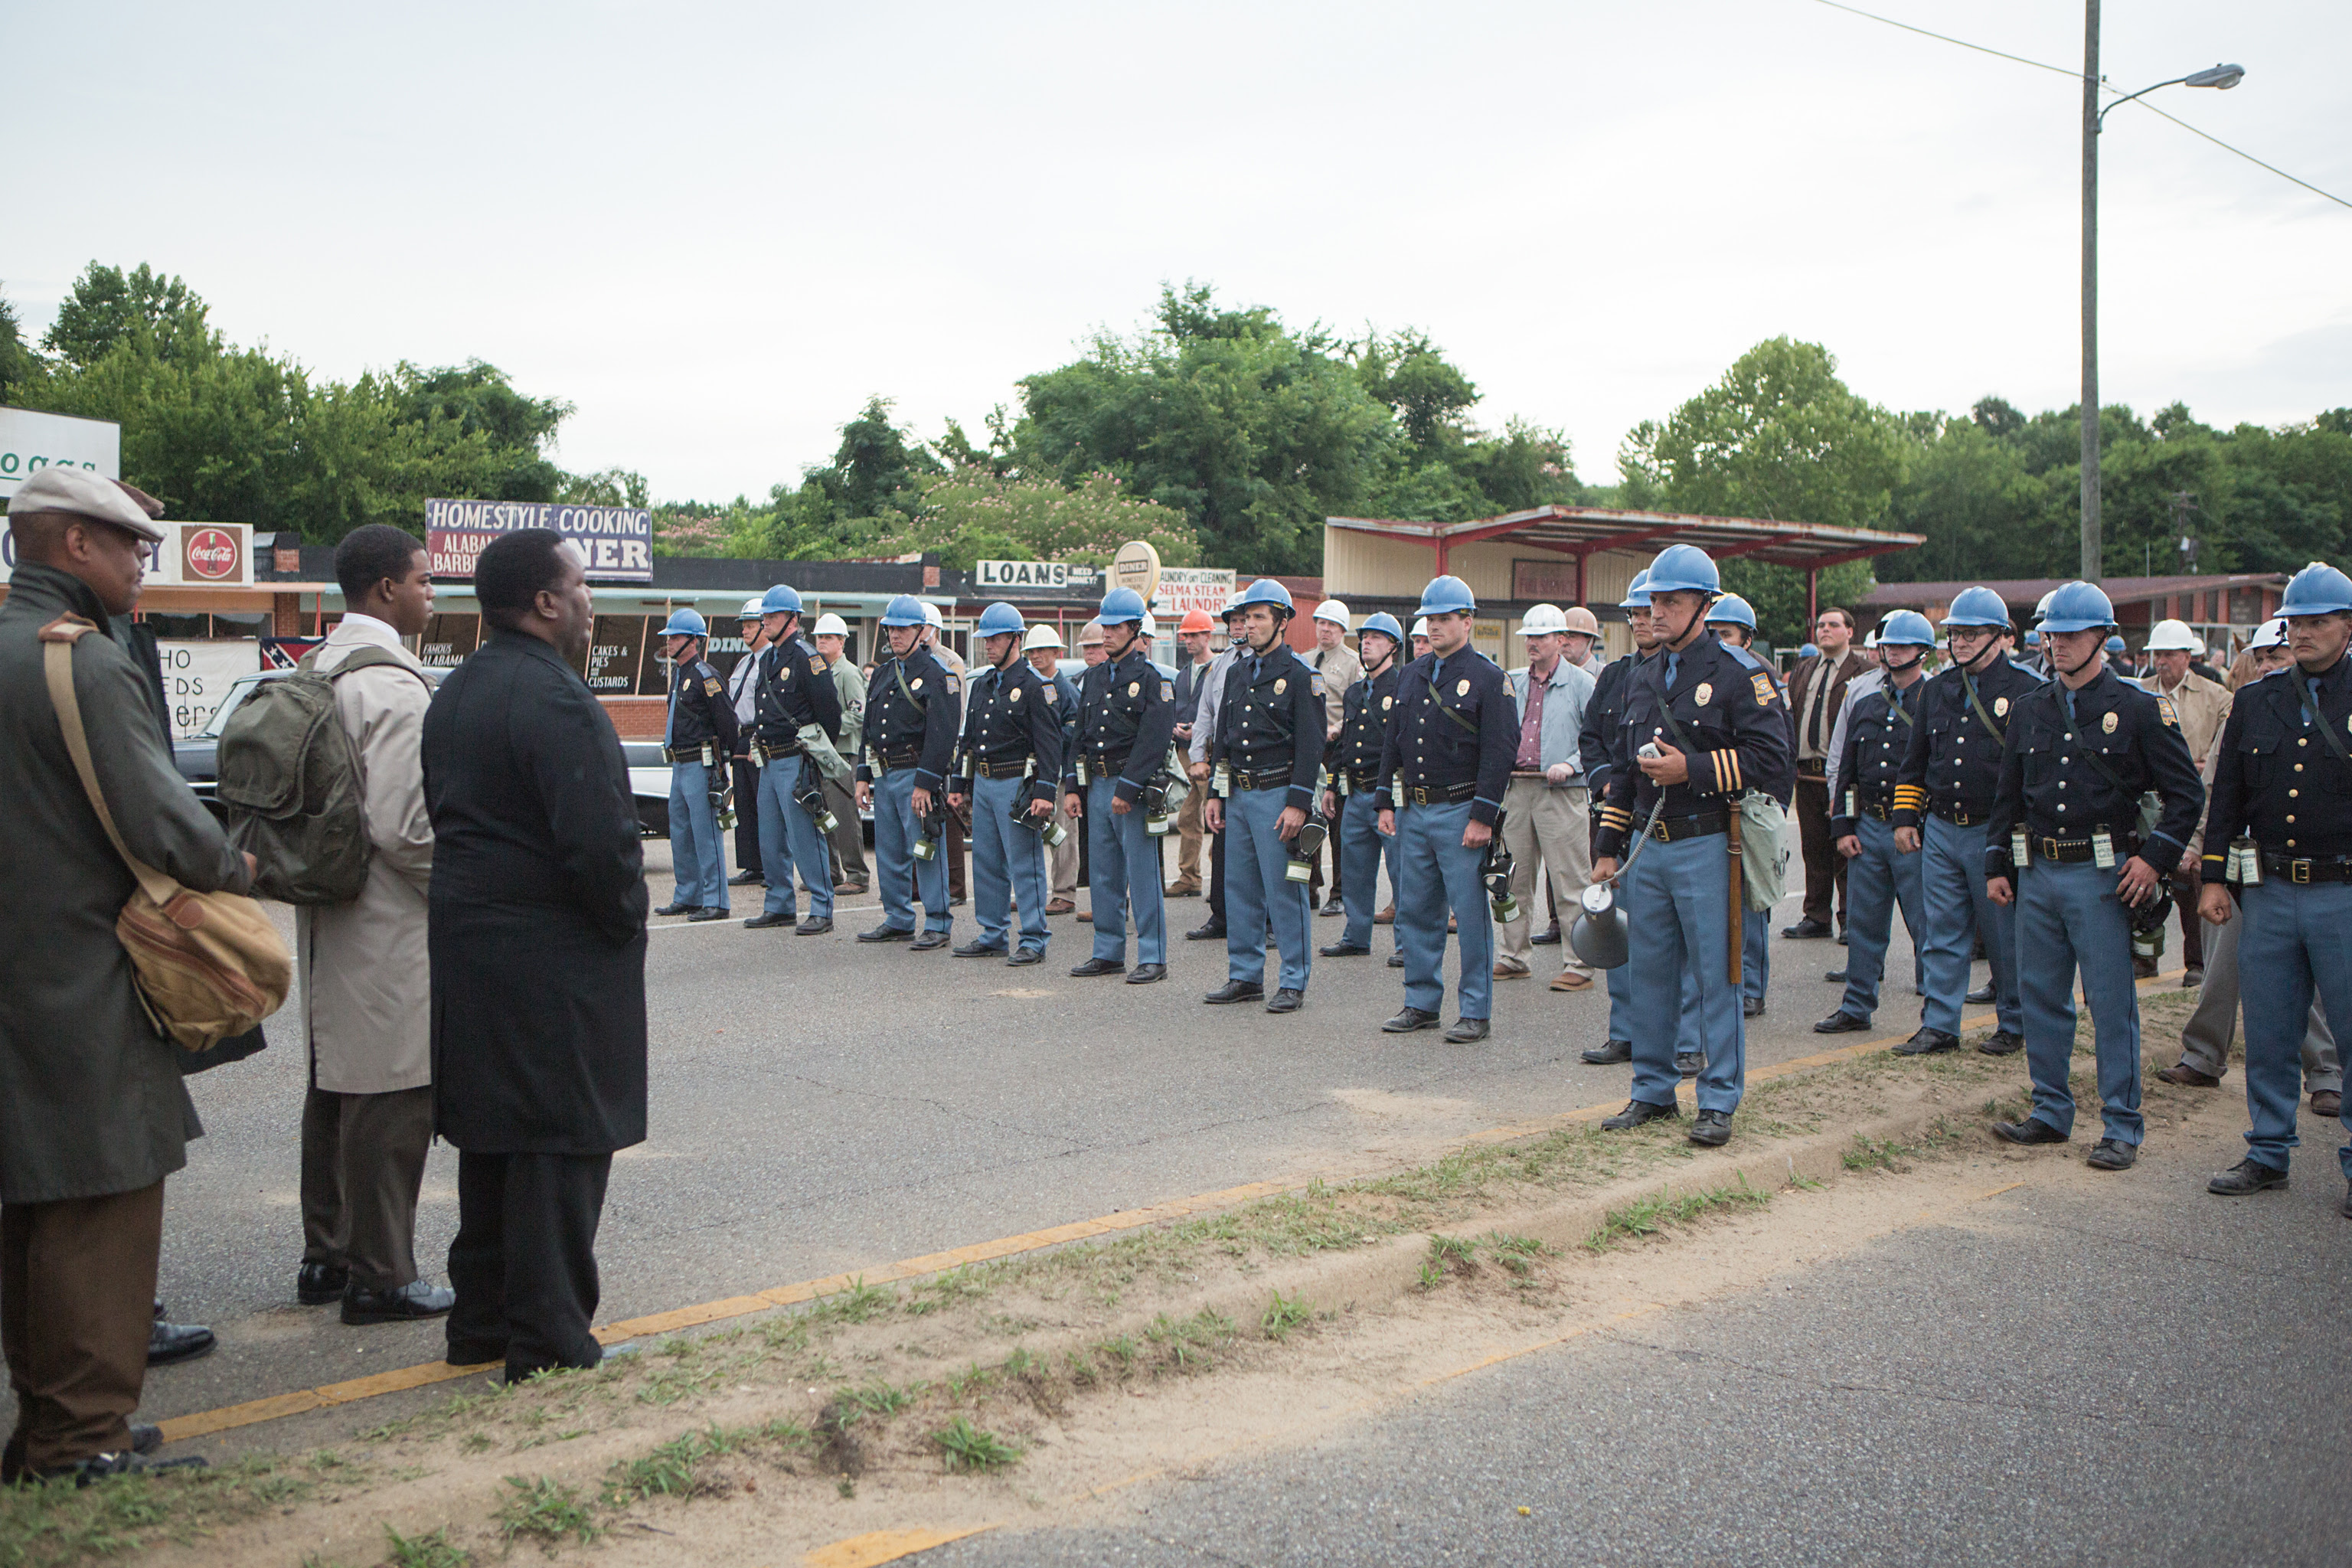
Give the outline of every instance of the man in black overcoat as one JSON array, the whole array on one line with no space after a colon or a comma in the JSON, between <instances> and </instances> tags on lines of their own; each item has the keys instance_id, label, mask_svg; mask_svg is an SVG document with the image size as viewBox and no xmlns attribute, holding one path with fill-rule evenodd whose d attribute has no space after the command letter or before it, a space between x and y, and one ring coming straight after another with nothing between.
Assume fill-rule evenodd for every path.
<instances>
[{"instance_id":1,"label":"man in black overcoat","mask_svg":"<svg viewBox=\"0 0 2352 1568\"><path fill-rule=\"evenodd\" d=\"M478 557L475 584L488 637L440 687L424 724L423 767L436 848L429 914L436 1131L458 1149L460 1220L447 1265L457 1302L447 1321L447 1360L456 1365L503 1361L509 1382L551 1367L593 1367L604 1353L589 1328L600 1297L593 1247L613 1152L646 1139L647 1034L644 978L649 900L625 761L614 727L581 676L593 618L580 552L551 531L528 530L499 536Z\"/></svg>"}]
</instances>

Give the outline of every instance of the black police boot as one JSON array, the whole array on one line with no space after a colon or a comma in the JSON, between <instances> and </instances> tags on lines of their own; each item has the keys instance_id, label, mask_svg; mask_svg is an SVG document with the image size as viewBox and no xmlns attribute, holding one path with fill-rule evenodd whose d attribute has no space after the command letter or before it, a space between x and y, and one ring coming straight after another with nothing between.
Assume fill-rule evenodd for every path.
<instances>
[{"instance_id":1,"label":"black police boot","mask_svg":"<svg viewBox=\"0 0 2352 1568\"><path fill-rule=\"evenodd\" d=\"M2028 1117L2015 1122L1994 1122L1991 1129L1996 1136L2011 1143L2028 1146L2049 1144L2061 1144L2069 1142L2069 1135L2037 1118Z\"/></svg>"},{"instance_id":2,"label":"black police boot","mask_svg":"<svg viewBox=\"0 0 2352 1568\"><path fill-rule=\"evenodd\" d=\"M455 1306L455 1290L446 1287L435 1287L421 1279L392 1290L371 1290L353 1284L342 1297L341 1321L351 1327L391 1322L418 1321L446 1316Z\"/></svg>"},{"instance_id":3,"label":"black police boot","mask_svg":"<svg viewBox=\"0 0 2352 1568\"><path fill-rule=\"evenodd\" d=\"M1744 1018L1753 1018L1764 1016L1767 1010L1765 1002L1761 998L1751 996L1744 996L1742 1000L1742 1010Z\"/></svg>"},{"instance_id":4,"label":"black police boot","mask_svg":"<svg viewBox=\"0 0 2352 1568\"><path fill-rule=\"evenodd\" d=\"M1692 1143L1707 1147L1719 1147L1728 1143L1731 1134L1731 1114L1726 1111L1703 1110L1697 1112L1687 1136Z\"/></svg>"},{"instance_id":5,"label":"black police boot","mask_svg":"<svg viewBox=\"0 0 2352 1568\"><path fill-rule=\"evenodd\" d=\"M1592 1065L1621 1065L1632 1061L1632 1049L1629 1041L1612 1038L1601 1047L1585 1049L1579 1054L1581 1061Z\"/></svg>"},{"instance_id":6,"label":"black police boot","mask_svg":"<svg viewBox=\"0 0 2352 1568\"><path fill-rule=\"evenodd\" d=\"M741 922L745 929L760 930L792 925L795 920L792 914L784 912L763 912L759 915L748 918Z\"/></svg>"},{"instance_id":7,"label":"black police boot","mask_svg":"<svg viewBox=\"0 0 2352 1568\"><path fill-rule=\"evenodd\" d=\"M1473 1043L1488 1038L1490 1032L1489 1019L1461 1017L1454 1026L1446 1031L1444 1038L1449 1043Z\"/></svg>"},{"instance_id":8,"label":"black police boot","mask_svg":"<svg viewBox=\"0 0 2352 1568\"><path fill-rule=\"evenodd\" d=\"M2014 1054L2022 1048L2023 1043L2021 1036L2010 1031L1998 1030L1977 1047L1981 1054L1998 1057Z\"/></svg>"},{"instance_id":9,"label":"black police boot","mask_svg":"<svg viewBox=\"0 0 2352 1568\"><path fill-rule=\"evenodd\" d=\"M975 939L953 948L951 956L961 958L1004 957L1008 954L1005 946L991 943L982 939Z\"/></svg>"},{"instance_id":10,"label":"black police boot","mask_svg":"<svg viewBox=\"0 0 2352 1568\"><path fill-rule=\"evenodd\" d=\"M1091 957L1068 970L1071 977L1087 978L1124 973L1126 967L1122 961L1106 958Z\"/></svg>"},{"instance_id":11,"label":"black police boot","mask_svg":"<svg viewBox=\"0 0 2352 1568\"><path fill-rule=\"evenodd\" d=\"M216 1336L207 1326L173 1324L158 1319L152 1323L147 1360L150 1367L168 1365L203 1357L216 1347Z\"/></svg>"},{"instance_id":12,"label":"black police boot","mask_svg":"<svg viewBox=\"0 0 2352 1568\"><path fill-rule=\"evenodd\" d=\"M1826 1034L1865 1031L1872 1026L1870 1020L1841 1009L1812 1026L1813 1032Z\"/></svg>"},{"instance_id":13,"label":"black police boot","mask_svg":"<svg viewBox=\"0 0 2352 1568\"><path fill-rule=\"evenodd\" d=\"M656 909L652 912L657 917L668 917L691 914L702 907L698 904L683 901L677 901Z\"/></svg>"},{"instance_id":14,"label":"black police boot","mask_svg":"<svg viewBox=\"0 0 2352 1568\"><path fill-rule=\"evenodd\" d=\"M1705 1068L1706 1059L1703 1052L1676 1053L1675 1059L1675 1069L1680 1077L1694 1079Z\"/></svg>"},{"instance_id":15,"label":"black police boot","mask_svg":"<svg viewBox=\"0 0 2352 1568\"><path fill-rule=\"evenodd\" d=\"M917 935L913 929L892 928L886 924L858 934L856 940L861 942L884 942L910 941Z\"/></svg>"},{"instance_id":16,"label":"black police boot","mask_svg":"<svg viewBox=\"0 0 2352 1568\"><path fill-rule=\"evenodd\" d=\"M1603 1121L1601 1125L1606 1131L1620 1131L1635 1129L1654 1120L1680 1119L1679 1104L1661 1104L1636 1100L1631 1100L1625 1110Z\"/></svg>"},{"instance_id":17,"label":"black police boot","mask_svg":"<svg viewBox=\"0 0 2352 1568\"><path fill-rule=\"evenodd\" d=\"M2085 1162L2090 1168L2105 1171L2118 1172L2131 1168L2137 1159L2136 1147L2113 1139L2103 1138L2093 1149Z\"/></svg>"},{"instance_id":18,"label":"black police boot","mask_svg":"<svg viewBox=\"0 0 2352 1568\"><path fill-rule=\"evenodd\" d=\"M2284 1189L2288 1186L2288 1172L2248 1158L2227 1172L2214 1175L2209 1183L2208 1192L2219 1195L2245 1195L2273 1188Z\"/></svg>"},{"instance_id":19,"label":"black police boot","mask_svg":"<svg viewBox=\"0 0 2352 1568\"><path fill-rule=\"evenodd\" d=\"M706 906L697 909L687 916L688 923L703 923L730 919L730 910Z\"/></svg>"},{"instance_id":20,"label":"black police boot","mask_svg":"<svg viewBox=\"0 0 2352 1568\"><path fill-rule=\"evenodd\" d=\"M950 940L948 931L926 929L910 942L909 952L924 952L948 946Z\"/></svg>"},{"instance_id":21,"label":"black police boot","mask_svg":"<svg viewBox=\"0 0 2352 1568\"><path fill-rule=\"evenodd\" d=\"M1279 988L1272 998L1267 1001L1265 1009L1267 1013L1285 1014L1297 1011L1303 1005L1303 994L1297 988Z\"/></svg>"},{"instance_id":22,"label":"black police boot","mask_svg":"<svg viewBox=\"0 0 2352 1568\"><path fill-rule=\"evenodd\" d=\"M1842 967L1835 970L1825 972L1824 976L1825 983L1843 984L1848 980L1848 970Z\"/></svg>"},{"instance_id":23,"label":"black police boot","mask_svg":"<svg viewBox=\"0 0 2352 1568\"><path fill-rule=\"evenodd\" d=\"M812 915L799 923L794 929L795 934L805 936L830 933L834 929L833 920L828 916Z\"/></svg>"},{"instance_id":24,"label":"black police boot","mask_svg":"<svg viewBox=\"0 0 2352 1568\"><path fill-rule=\"evenodd\" d=\"M1318 955L1328 958L1366 955L1370 952L1369 947L1342 941L1318 948Z\"/></svg>"},{"instance_id":25,"label":"black police boot","mask_svg":"<svg viewBox=\"0 0 2352 1568\"><path fill-rule=\"evenodd\" d=\"M728 879L728 886L764 886L764 876L761 871L755 869L747 869L740 872Z\"/></svg>"},{"instance_id":26,"label":"black police boot","mask_svg":"<svg viewBox=\"0 0 2352 1568\"><path fill-rule=\"evenodd\" d=\"M1384 1033L1408 1033L1436 1027L1442 1021L1438 1014L1408 1005L1396 1016L1385 1021L1381 1027Z\"/></svg>"},{"instance_id":27,"label":"black police boot","mask_svg":"<svg viewBox=\"0 0 2352 1568\"><path fill-rule=\"evenodd\" d=\"M1041 949L1024 946L1007 957L1006 962L1009 966L1025 966L1041 963L1045 955Z\"/></svg>"},{"instance_id":28,"label":"black police boot","mask_svg":"<svg viewBox=\"0 0 2352 1568\"><path fill-rule=\"evenodd\" d=\"M1387 961L1387 966L1392 969L1402 969L1405 967L1405 961L1402 952L1392 952Z\"/></svg>"},{"instance_id":29,"label":"black police boot","mask_svg":"<svg viewBox=\"0 0 2352 1568\"><path fill-rule=\"evenodd\" d=\"M1261 984L1230 980L1222 987L1202 996L1204 1003L1211 1005L1230 1005L1250 1000L1262 999L1265 994Z\"/></svg>"},{"instance_id":30,"label":"black police boot","mask_svg":"<svg viewBox=\"0 0 2352 1568\"><path fill-rule=\"evenodd\" d=\"M298 1270L297 1288L298 1300L304 1305L324 1305L339 1301L349 1281L348 1269L345 1266L320 1262L303 1262Z\"/></svg>"},{"instance_id":31,"label":"black police boot","mask_svg":"<svg viewBox=\"0 0 2352 1568\"><path fill-rule=\"evenodd\" d=\"M1958 1051L1959 1042L1956 1035L1923 1026L1913 1037L1893 1047L1893 1054L1906 1056L1919 1056Z\"/></svg>"},{"instance_id":32,"label":"black police boot","mask_svg":"<svg viewBox=\"0 0 2352 1568\"><path fill-rule=\"evenodd\" d=\"M1126 983L1129 984L1145 984L1158 982L1165 978L1167 971L1164 964L1152 963L1139 963L1126 975Z\"/></svg>"},{"instance_id":33,"label":"black police boot","mask_svg":"<svg viewBox=\"0 0 2352 1568\"><path fill-rule=\"evenodd\" d=\"M1992 983L1989 982L1983 987L1965 993L1964 1001L1969 1005L1980 1005L1993 1003L1997 996L1996 988Z\"/></svg>"},{"instance_id":34,"label":"black police boot","mask_svg":"<svg viewBox=\"0 0 2352 1568\"><path fill-rule=\"evenodd\" d=\"M1201 941L1223 940L1227 934L1225 923L1213 920L1185 933L1186 941Z\"/></svg>"},{"instance_id":35,"label":"black police boot","mask_svg":"<svg viewBox=\"0 0 2352 1568\"><path fill-rule=\"evenodd\" d=\"M1780 934L1788 940L1808 940L1826 938L1832 934L1832 927L1826 922L1806 918L1788 927L1782 928Z\"/></svg>"}]
</instances>

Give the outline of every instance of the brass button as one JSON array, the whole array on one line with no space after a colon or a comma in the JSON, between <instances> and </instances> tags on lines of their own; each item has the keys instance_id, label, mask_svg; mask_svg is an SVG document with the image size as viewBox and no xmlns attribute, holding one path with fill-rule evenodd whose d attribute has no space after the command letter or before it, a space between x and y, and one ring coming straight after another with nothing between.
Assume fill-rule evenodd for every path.
<instances>
[{"instance_id":1,"label":"brass button","mask_svg":"<svg viewBox=\"0 0 2352 1568\"><path fill-rule=\"evenodd\" d=\"M2286 815L2285 821L2290 825L2294 823L2296 819L2293 814Z\"/></svg>"},{"instance_id":2,"label":"brass button","mask_svg":"<svg viewBox=\"0 0 2352 1568\"><path fill-rule=\"evenodd\" d=\"M2295 789L2290 789L2289 794L2290 798L2296 798L2299 795L2299 791Z\"/></svg>"},{"instance_id":3,"label":"brass button","mask_svg":"<svg viewBox=\"0 0 2352 1568\"><path fill-rule=\"evenodd\" d=\"M2303 771L2304 765L2299 763L2294 765L2294 770L2298 772Z\"/></svg>"}]
</instances>

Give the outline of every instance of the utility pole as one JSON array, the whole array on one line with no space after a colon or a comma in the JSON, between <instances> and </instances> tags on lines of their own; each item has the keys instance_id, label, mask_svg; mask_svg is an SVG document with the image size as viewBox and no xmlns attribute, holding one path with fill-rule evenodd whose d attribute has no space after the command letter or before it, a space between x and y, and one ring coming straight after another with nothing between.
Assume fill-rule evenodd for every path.
<instances>
[{"instance_id":1,"label":"utility pole","mask_svg":"<svg viewBox=\"0 0 2352 1568\"><path fill-rule=\"evenodd\" d=\"M2085 0L2086 14L2083 97L2081 300L2081 578L2093 584L2101 580L2100 442L2097 360L2097 184L2100 122L2099 88L2100 0Z\"/></svg>"}]
</instances>

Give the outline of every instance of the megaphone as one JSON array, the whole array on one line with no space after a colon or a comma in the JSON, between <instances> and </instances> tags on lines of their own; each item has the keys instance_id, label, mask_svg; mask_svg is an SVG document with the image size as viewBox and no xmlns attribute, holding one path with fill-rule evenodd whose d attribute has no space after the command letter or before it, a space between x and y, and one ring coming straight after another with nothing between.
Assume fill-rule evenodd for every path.
<instances>
[{"instance_id":1,"label":"megaphone","mask_svg":"<svg viewBox=\"0 0 2352 1568\"><path fill-rule=\"evenodd\" d=\"M1580 896L1580 911L1570 926L1568 940L1572 950L1587 964L1599 969L1614 969L1627 963L1630 953L1627 916L1615 906L1613 889L1606 881L1589 885Z\"/></svg>"},{"instance_id":2,"label":"megaphone","mask_svg":"<svg viewBox=\"0 0 2352 1568\"><path fill-rule=\"evenodd\" d=\"M1285 872L1286 879L1305 885L1312 880L1317 858L1328 837L1327 827L1310 816L1292 840Z\"/></svg>"}]
</instances>

